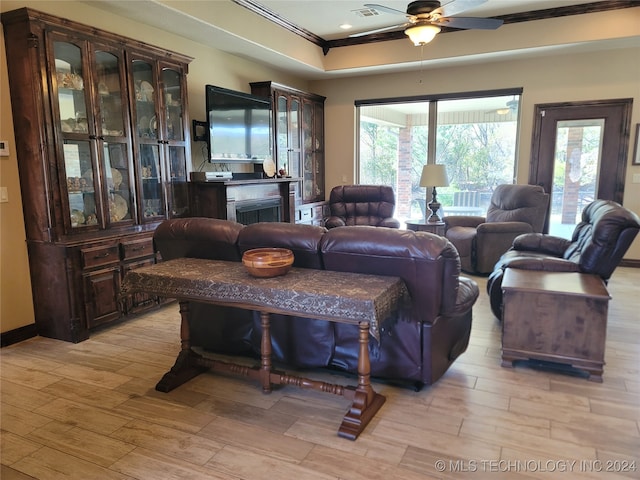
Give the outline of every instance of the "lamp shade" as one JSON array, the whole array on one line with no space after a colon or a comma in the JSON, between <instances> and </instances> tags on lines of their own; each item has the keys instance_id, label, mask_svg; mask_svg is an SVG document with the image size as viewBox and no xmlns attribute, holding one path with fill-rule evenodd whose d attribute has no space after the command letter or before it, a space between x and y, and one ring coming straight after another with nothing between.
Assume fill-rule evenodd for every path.
<instances>
[{"instance_id":1,"label":"lamp shade","mask_svg":"<svg viewBox=\"0 0 640 480\"><path fill-rule=\"evenodd\" d=\"M437 34L441 31L441 28L435 25L429 23L423 24L418 23L405 29L404 33L408 36L415 46L418 46L426 44L432 41Z\"/></svg>"},{"instance_id":2,"label":"lamp shade","mask_svg":"<svg viewBox=\"0 0 640 480\"><path fill-rule=\"evenodd\" d=\"M445 165L437 164L426 164L423 168L420 180L420 187L433 187L448 186L449 184L447 176L446 169Z\"/></svg>"}]
</instances>

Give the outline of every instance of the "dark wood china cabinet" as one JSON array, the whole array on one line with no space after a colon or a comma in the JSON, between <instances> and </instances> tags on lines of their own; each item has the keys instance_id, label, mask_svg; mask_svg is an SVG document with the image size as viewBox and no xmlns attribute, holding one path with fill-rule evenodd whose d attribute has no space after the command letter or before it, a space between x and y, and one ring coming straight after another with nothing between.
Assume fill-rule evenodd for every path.
<instances>
[{"instance_id":1,"label":"dark wood china cabinet","mask_svg":"<svg viewBox=\"0 0 640 480\"><path fill-rule=\"evenodd\" d=\"M128 270L156 262L152 239L154 229L165 218L188 215L187 175L191 168L186 86L189 57L30 9L23 8L2 14L21 189L37 330L40 335L76 342L86 339L92 329L119 319L130 313L157 305L162 299L145 296L119 297L120 280Z\"/></svg>"},{"instance_id":2,"label":"dark wood china cabinet","mask_svg":"<svg viewBox=\"0 0 640 480\"><path fill-rule=\"evenodd\" d=\"M324 107L325 97L315 94L306 92L269 81L249 83L253 94L271 98L273 107L274 143L274 155L277 170L284 168L291 177L300 177L296 195L296 222L321 224L325 197L324 119Z\"/></svg>"}]
</instances>

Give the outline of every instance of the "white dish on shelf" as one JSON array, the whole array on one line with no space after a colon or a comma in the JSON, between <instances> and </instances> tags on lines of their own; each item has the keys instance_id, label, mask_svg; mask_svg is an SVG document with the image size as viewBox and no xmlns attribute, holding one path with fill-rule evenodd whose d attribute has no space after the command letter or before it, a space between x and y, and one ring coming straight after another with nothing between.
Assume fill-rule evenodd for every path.
<instances>
[{"instance_id":1,"label":"white dish on shelf","mask_svg":"<svg viewBox=\"0 0 640 480\"><path fill-rule=\"evenodd\" d=\"M266 176L270 178L275 176L276 171L276 167L275 163L272 159L268 158L264 160L263 165L263 170Z\"/></svg>"},{"instance_id":2,"label":"white dish on shelf","mask_svg":"<svg viewBox=\"0 0 640 480\"><path fill-rule=\"evenodd\" d=\"M110 217L112 222L122 220L128 213L128 205L126 200L122 196L118 194L114 194L110 203L110 207L111 213Z\"/></svg>"},{"instance_id":3,"label":"white dish on shelf","mask_svg":"<svg viewBox=\"0 0 640 480\"><path fill-rule=\"evenodd\" d=\"M112 187L114 190L118 190L121 184L123 179L122 174L120 171L114 168L111 168L111 179L113 184Z\"/></svg>"},{"instance_id":4,"label":"white dish on shelf","mask_svg":"<svg viewBox=\"0 0 640 480\"><path fill-rule=\"evenodd\" d=\"M142 81L140 85L140 88L142 95L144 101L152 101L153 99L154 88L153 87L150 83L146 81Z\"/></svg>"}]
</instances>

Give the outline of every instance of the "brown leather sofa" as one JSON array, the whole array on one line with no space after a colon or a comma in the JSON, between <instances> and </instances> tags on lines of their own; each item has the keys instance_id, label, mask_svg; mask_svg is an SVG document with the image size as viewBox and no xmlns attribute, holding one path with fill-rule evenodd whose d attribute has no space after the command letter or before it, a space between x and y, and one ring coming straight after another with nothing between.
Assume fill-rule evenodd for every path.
<instances>
[{"instance_id":1,"label":"brown leather sofa","mask_svg":"<svg viewBox=\"0 0 640 480\"><path fill-rule=\"evenodd\" d=\"M510 248L514 239L521 234L536 232L542 232L549 200L549 196L541 186L533 185L502 184L497 186L491 198L486 217L478 216L445 216L445 237L452 242L460 254L462 270L474 274L486 275L491 273L500 256Z\"/></svg>"},{"instance_id":2,"label":"brown leather sofa","mask_svg":"<svg viewBox=\"0 0 640 480\"><path fill-rule=\"evenodd\" d=\"M163 259L190 257L240 261L243 251L259 247L282 247L291 249L295 255L294 267L398 276L404 279L412 301L397 311L394 317L381 322L381 343L372 340L370 347L372 376L420 386L435 382L467 347L472 323L472 307L478 296L478 285L472 280L460 275L460 264L457 250L444 238L428 233L367 226L348 226L330 230L317 226L282 223L259 223L246 226L225 220L206 218L189 218L164 221L154 233L154 242ZM273 361L296 367L308 368L329 367L357 374L358 344L358 326L272 314ZM189 316L191 344L213 352L255 357L259 356L261 328L258 313L229 307L221 307L191 302Z\"/></svg>"},{"instance_id":3,"label":"brown leather sofa","mask_svg":"<svg viewBox=\"0 0 640 480\"><path fill-rule=\"evenodd\" d=\"M329 202L330 216L325 219L325 228L331 228L350 225L366 225L382 227L399 228L401 223L393 217L395 206L395 195L393 190L390 186L382 185L341 185L333 188L330 194Z\"/></svg>"},{"instance_id":4,"label":"brown leather sofa","mask_svg":"<svg viewBox=\"0 0 640 480\"><path fill-rule=\"evenodd\" d=\"M515 268L527 270L588 273L598 275L607 282L638 233L640 226L640 219L638 215L615 202L606 200L595 200L584 208L581 221L574 230L571 240L544 234L534 233L520 235L515 239L511 248L500 258L488 279L487 289L493 313L499 320L502 316L502 281L503 273L506 268Z\"/></svg>"}]
</instances>

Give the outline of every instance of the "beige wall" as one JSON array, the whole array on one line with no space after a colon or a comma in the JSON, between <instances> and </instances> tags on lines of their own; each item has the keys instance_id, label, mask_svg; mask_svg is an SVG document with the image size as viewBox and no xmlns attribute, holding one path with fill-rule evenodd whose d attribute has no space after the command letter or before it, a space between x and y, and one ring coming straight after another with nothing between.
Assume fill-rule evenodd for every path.
<instances>
[{"instance_id":1,"label":"beige wall","mask_svg":"<svg viewBox=\"0 0 640 480\"><path fill-rule=\"evenodd\" d=\"M327 96L325 112L327 192L337 184L353 182L355 177L355 148L356 130L354 100L496 89L523 86L521 109L521 125L517 167L517 182L527 183L531 148L534 105L542 103L623 98L633 98L632 133L640 119L640 48L627 48L572 55L554 55L515 61L490 62L469 66L452 67L412 72L311 82L310 87L316 93ZM624 201L625 206L640 214L640 184L631 183L632 174L640 174L640 166L631 166L629 160L627 168ZM640 261L640 238L637 238L625 258ZM629 159L632 155L634 138L629 141Z\"/></svg>"},{"instance_id":2,"label":"beige wall","mask_svg":"<svg viewBox=\"0 0 640 480\"><path fill-rule=\"evenodd\" d=\"M464 67L454 67L397 74L308 82L175 35L113 15L82 2L50 1L21 1L1 0L0 10L5 11L27 6L195 57L187 77L191 119L204 119L204 85L208 83L247 92L251 81L272 80L327 96L326 113L327 192L332 186L354 180L355 109L353 100L360 99L479 90L522 86L524 90L522 106L522 127L518 166L518 182L526 182L530 150L533 106L537 103L634 97L633 125L640 122L640 113L637 106L640 101L640 49L612 50L589 54L569 56L549 56L521 61L488 63ZM17 167L3 40L0 41L0 139L9 141L12 156L0 159L0 185L8 188L9 202L0 205L0 331L5 332L34 322ZM640 185L630 183L631 175L640 172L640 167L628 167L624 204L640 213ZM200 144L193 144L193 165L198 166L202 161ZM640 260L640 240L636 240L627 258Z\"/></svg>"},{"instance_id":3,"label":"beige wall","mask_svg":"<svg viewBox=\"0 0 640 480\"><path fill-rule=\"evenodd\" d=\"M0 331L5 331L33 323L34 317L23 216L16 156L11 109L8 93L9 89L8 84L4 38L0 42L1 69L0 74L0 138L9 143L10 157L0 157L0 186L7 188L9 202L0 204Z\"/></svg>"}]
</instances>

